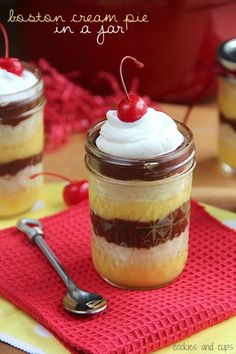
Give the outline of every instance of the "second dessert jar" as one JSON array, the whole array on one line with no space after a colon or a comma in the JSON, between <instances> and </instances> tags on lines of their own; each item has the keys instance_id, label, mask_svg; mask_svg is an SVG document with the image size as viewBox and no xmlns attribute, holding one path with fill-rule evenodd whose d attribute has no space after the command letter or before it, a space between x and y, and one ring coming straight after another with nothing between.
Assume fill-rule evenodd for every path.
<instances>
[{"instance_id":1,"label":"second dessert jar","mask_svg":"<svg viewBox=\"0 0 236 354\"><path fill-rule=\"evenodd\" d=\"M9 217L23 212L30 208L39 199L42 183L42 177L32 180L31 175L42 171L42 156L44 139L43 126L43 110L45 102L43 91L43 81L40 73L36 68L26 63L22 63L23 67L23 73L19 76L0 68L0 82L2 86L0 88L0 218Z\"/></svg>"}]
</instances>

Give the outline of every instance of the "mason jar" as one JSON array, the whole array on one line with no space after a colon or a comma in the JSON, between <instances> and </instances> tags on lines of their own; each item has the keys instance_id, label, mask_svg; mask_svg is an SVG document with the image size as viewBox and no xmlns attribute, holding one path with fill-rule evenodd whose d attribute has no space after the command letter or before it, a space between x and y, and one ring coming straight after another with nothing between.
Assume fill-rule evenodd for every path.
<instances>
[{"instance_id":1,"label":"mason jar","mask_svg":"<svg viewBox=\"0 0 236 354\"><path fill-rule=\"evenodd\" d=\"M123 288L136 289L147 289L161 287L171 282L179 276L183 270L188 256L190 197L192 182L192 173L195 163L195 150L191 131L183 123L176 122L179 130L184 135L184 142L174 151L155 158L143 160L122 158L107 154L99 150L96 145L96 139L104 122L100 122L89 131L85 147L86 151L85 161L89 174L89 190L90 212L92 228L92 257L95 268L102 278L112 285Z\"/></svg>"},{"instance_id":2,"label":"mason jar","mask_svg":"<svg viewBox=\"0 0 236 354\"><path fill-rule=\"evenodd\" d=\"M220 74L218 78L218 95L219 117L219 158L224 171L228 173L236 173L236 38L235 38L223 43L218 49L218 60L221 66Z\"/></svg>"},{"instance_id":3,"label":"mason jar","mask_svg":"<svg viewBox=\"0 0 236 354\"><path fill-rule=\"evenodd\" d=\"M42 172L42 161L44 137L43 116L43 109L45 102L43 91L43 81L40 73L35 67L23 62L24 69L32 73L36 78L35 83L30 87L16 93L4 94L0 94L0 218L10 217L23 212L30 208L39 198L43 180L41 176L30 180L30 176L36 173Z\"/></svg>"}]
</instances>

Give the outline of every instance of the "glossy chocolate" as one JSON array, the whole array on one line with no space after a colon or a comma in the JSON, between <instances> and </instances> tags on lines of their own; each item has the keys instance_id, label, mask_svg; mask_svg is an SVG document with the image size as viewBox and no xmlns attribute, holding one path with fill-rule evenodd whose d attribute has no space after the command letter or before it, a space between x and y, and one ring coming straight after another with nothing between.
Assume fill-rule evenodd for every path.
<instances>
[{"instance_id":1,"label":"glossy chocolate","mask_svg":"<svg viewBox=\"0 0 236 354\"><path fill-rule=\"evenodd\" d=\"M102 218L91 211L91 220L95 234L98 236L103 237L109 242L125 247L142 248L146 248L148 249L178 237L187 227L189 218L190 202L186 202L180 207L162 219L148 222L136 221L132 221L117 219L107 220Z\"/></svg>"},{"instance_id":2,"label":"glossy chocolate","mask_svg":"<svg viewBox=\"0 0 236 354\"><path fill-rule=\"evenodd\" d=\"M22 101L24 102L16 102L8 103L10 104L4 106L0 106L0 125L6 125L15 126L19 124L23 121L31 117L33 112L31 111L36 109L41 106L44 102L45 101L44 96L41 95L41 96L28 102Z\"/></svg>"},{"instance_id":3,"label":"glossy chocolate","mask_svg":"<svg viewBox=\"0 0 236 354\"><path fill-rule=\"evenodd\" d=\"M41 162L42 160L42 153L41 153L25 158L16 160L6 163L0 164L0 176L9 175L13 176L15 175L21 170L27 167L28 166L32 166L37 164Z\"/></svg>"},{"instance_id":4,"label":"glossy chocolate","mask_svg":"<svg viewBox=\"0 0 236 354\"><path fill-rule=\"evenodd\" d=\"M227 124L231 126L232 128L232 129L236 131L236 116L235 119L231 119L227 117L221 112L220 113L220 122L223 124Z\"/></svg>"}]
</instances>

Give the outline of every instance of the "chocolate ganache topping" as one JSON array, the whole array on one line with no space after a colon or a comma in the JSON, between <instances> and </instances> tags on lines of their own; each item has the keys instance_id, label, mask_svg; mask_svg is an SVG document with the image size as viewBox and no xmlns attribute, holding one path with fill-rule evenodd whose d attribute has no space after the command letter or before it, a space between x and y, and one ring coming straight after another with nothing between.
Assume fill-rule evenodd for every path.
<instances>
[{"instance_id":1,"label":"chocolate ganache topping","mask_svg":"<svg viewBox=\"0 0 236 354\"><path fill-rule=\"evenodd\" d=\"M236 131L236 116L235 119L231 119L227 117L221 112L220 113L220 122L223 124L227 124L231 126L232 128L232 129Z\"/></svg>"}]
</instances>

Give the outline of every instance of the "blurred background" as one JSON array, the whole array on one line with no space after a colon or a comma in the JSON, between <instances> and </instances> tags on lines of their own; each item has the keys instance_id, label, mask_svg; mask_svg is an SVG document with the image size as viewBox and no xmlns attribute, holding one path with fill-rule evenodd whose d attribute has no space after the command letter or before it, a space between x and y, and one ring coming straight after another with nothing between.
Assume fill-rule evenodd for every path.
<instances>
[{"instance_id":1,"label":"blurred background","mask_svg":"<svg viewBox=\"0 0 236 354\"><path fill-rule=\"evenodd\" d=\"M80 70L80 83L94 93L107 94L109 89L106 85L101 83L97 84L96 77L98 71L104 70L113 74L118 78L118 69L121 58L126 55L133 55L145 64L145 69L138 72L140 83L139 90L140 94L149 96L153 99L162 102L189 104L201 94L201 99L208 98L214 95L216 91L215 81L202 93L210 74L214 69L216 58L216 49L220 42L235 36L236 0L151 0L147 1L129 0L125 1L119 0L110 1L106 0L43 0L39 1L25 0L0 0L0 20L7 26L11 45L11 55L29 61L44 58L53 66L61 72L65 73L75 70ZM96 41L96 33L101 24L92 23L93 35L89 34L85 35L79 34L79 24L70 24L75 33L54 34L55 23L7 23L10 9L14 9L15 14L21 14L27 18L29 14L49 14L53 17L61 14L68 21L64 25L70 25L69 21L73 14L94 15L115 14L118 20L122 21L127 13L148 15L149 23L132 23L124 34L105 35L104 45L98 45ZM137 70L133 64L127 63L126 78L127 84L137 74ZM0 40L0 48L3 55L4 48Z\"/></svg>"}]
</instances>

